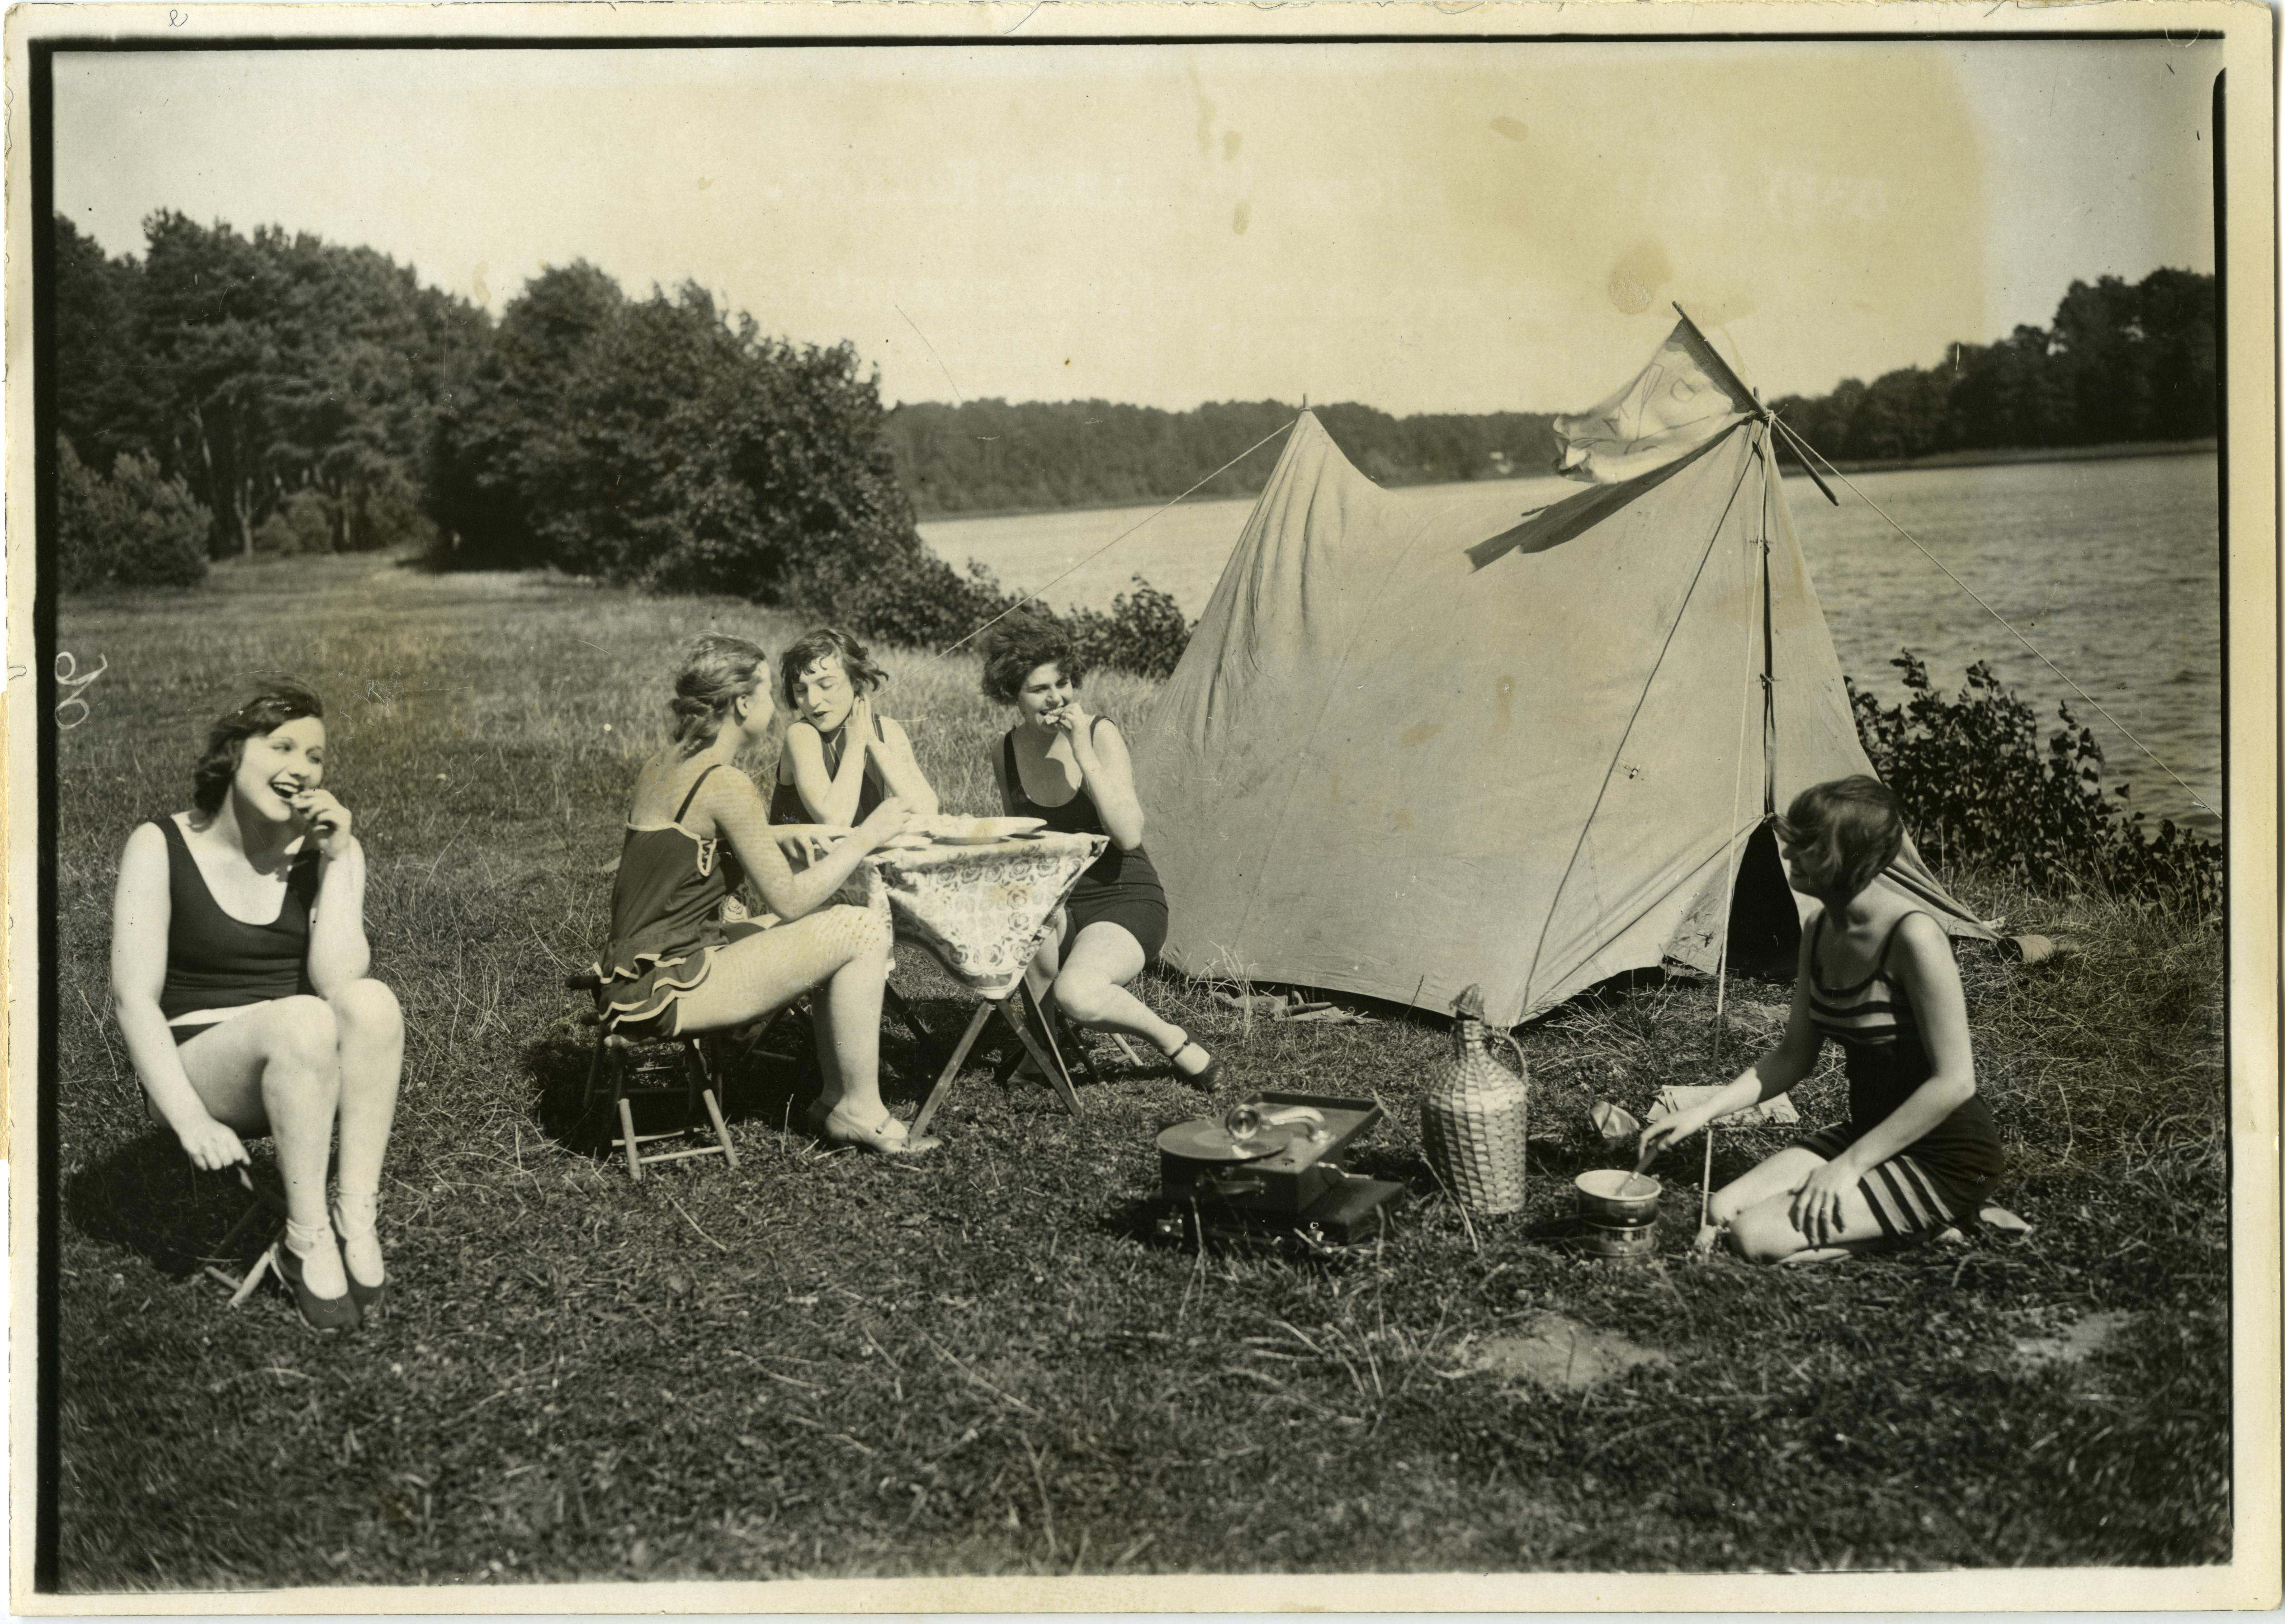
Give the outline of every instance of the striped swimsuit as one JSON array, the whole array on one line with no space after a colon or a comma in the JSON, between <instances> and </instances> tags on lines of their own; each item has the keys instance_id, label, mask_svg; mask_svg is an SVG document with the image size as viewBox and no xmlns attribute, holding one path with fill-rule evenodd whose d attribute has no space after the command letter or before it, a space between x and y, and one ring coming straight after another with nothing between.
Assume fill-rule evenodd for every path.
<instances>
[{"instance_id":1,"label":"striped swimsuit","mask_svg":"<svg viewBox=\"0 0 2285 1624\"><path fill-rule=\"evenodd\" d=\"M1887 972L1887 960L1902 918L1891 929L1870 974L1849 986L1828 986L1818 964L1825 915L1818 914L1810 954L1811 1018L1820 1044L1828 1037L1842 1044L1849 1089L1849 1118L1804 1137L1800 1144L1829 1162L1896 1110L1934 1071L1902 979ZM2005 1168L2004 1153L1990 1109L1980 1094L1972 1096L1900 1154L1872 1169L1858 1184L1883 1232L1892 1239L1928 1232L1975 1215Z\"/></svg>"}]
</instances>

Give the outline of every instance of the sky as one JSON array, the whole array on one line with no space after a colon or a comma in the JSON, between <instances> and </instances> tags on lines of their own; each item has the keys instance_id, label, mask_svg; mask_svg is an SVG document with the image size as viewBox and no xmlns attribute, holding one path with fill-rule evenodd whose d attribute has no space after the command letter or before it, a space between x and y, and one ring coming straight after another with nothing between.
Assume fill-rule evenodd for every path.
<instances>
[{"instance_id":1,"label":"sky","mask_svg":"<svg viewBox=\"0 0 2285 1624\"><path fill-rule=\"evenodd\" d=\"M269 224L378 249L498 313L541 267L586 259L636 294L691 279L796 341L850 341L879 373L884 401L1100 398L1177 409L1218 399L1357 400L1394 412L1578 410L1621 385L1659 344L1680 301L1766 396L1818 392L2049 319L2071 280L2213 266L2210 121L2218 43L2046 41L1912 43L1470 43L59 54L55 59L57 208L114 254L141 252L143 219L161 208L246 230Z\"/></svg>"}]
</instances>

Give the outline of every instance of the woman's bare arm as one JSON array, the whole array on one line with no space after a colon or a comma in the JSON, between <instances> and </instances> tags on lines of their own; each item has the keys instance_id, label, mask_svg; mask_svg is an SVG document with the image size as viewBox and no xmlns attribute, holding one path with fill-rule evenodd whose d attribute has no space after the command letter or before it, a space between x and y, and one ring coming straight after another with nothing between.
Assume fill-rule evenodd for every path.
<instances>
[{"instance_id":1,"label":"woman's bare arm","mask_svg":"<svg viewBox=\"0 0 2285 1624\"><path fill-rule=\"evenodd\" d=\"M873 751L888 795L902 800L917 817L933 817L940 811L939 798L920 766L906 730L894 718L880 718L880 723L884 737Z\"/></svg>"},{"instance_id":2,"label":"woman's bare arm","mask_svg":"<svg viewBox=\"0 0 2285 1624\"><path fill-rule=\"evenodd\" d=\"M130 1063L155 1112L174 1131L197 1165L209 1171L247 1158L235 1133L215 1120L188 1081L173 1034L159 1005L166 974L171 908L166 837L155 824L144 824L132 832L122 854L115 892L110 961L112 1003Z\"/></svg>"},{"instance_id":3,"label":"woman's bare arm","mask_svg":"<svg viewBox=\"0 0 2285 1624\"><path fill-rule=\"evenodd\" d=\"M853 824L861 794L868 751L864 738L853 731L860 717L853 711L844 735L849 741L837 771L828 771L824 758L822 737L809 722L797 720L788 725L783 749L791 765L793 782L810 817L817 822L848 827Z\"/></svg>"},{"instance_id":4,"label":"woman's bare arm","mask_svg":"<svg viewBox=\"0 0 2285 1624\"><path fill-rule=\"evenodd\" d=\"M1132 851L1143 843L1144 817L1133 780L1131 759L1117 725L1100 718L1086 718L1071 730L1073 753L1083 775L1084 785L1110 836L1123 850Z\"/></svg>"},{"instance_id":5,"label":"woman's bare arm","mask_svg":"<svg viewBox=\"0 0 2285 1624\"><path fill-rule=\"evenodd\" d=\"M785 921L798 918L825 904L868 854L910 826L911 814L902 803L891 798L810 867L796 873L781 851L767 816L767 806L753 782L742 771L709 775L699 793L698 804L734 851L770 912Z\"/></svg>"}]
</instances>

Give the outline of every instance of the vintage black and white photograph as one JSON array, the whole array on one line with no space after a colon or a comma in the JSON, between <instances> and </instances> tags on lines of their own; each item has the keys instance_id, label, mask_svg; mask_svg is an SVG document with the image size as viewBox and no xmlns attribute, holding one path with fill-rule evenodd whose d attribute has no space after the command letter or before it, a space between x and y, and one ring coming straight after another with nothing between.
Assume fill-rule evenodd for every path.
<instances>
[{"instance_id":1,"label":"vintage black and white photograph","mask_svg":"<svg viewBox=\"0 0 2285 1624\"><path fill-rule=\"evenodd\" d=\"M2214 2L2077 8L967 5L670 8L21 8L11 13L8 555L15 1607L728 1610L2277 1604L2274 64L2266 9Z\"/></svg>"}]
</instances>

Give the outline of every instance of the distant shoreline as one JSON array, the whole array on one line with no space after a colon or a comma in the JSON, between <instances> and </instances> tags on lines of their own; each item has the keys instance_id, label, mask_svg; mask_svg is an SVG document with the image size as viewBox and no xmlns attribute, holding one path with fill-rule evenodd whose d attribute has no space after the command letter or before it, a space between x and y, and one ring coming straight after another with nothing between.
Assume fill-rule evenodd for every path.
<instances>
[{"instance_id":1,"label":"distant shoreline","mask_svg":"<svg viewBox=\"0 0 2285 1624\"><path fill-rule=\"evenodd\" d=\"M1833 466L1848 474L1969 467L2206 454L2218 451L2217 437L2179 441L2112 443L2084 446L1975 449L1934 454L1918 459L1836 459ZM1063 506L990 508L915 514L916 525L1130 509L1164 504L1170 498L1161 497L1075 504ZM1534 475L1512 473L1480 481L1435 482L1391 485L1387 489L1415 489L1430 483L1489 483ZM1259 495L1258 490L1236 495L1205 497L1205 501L1250 501Z\"/></svg>"},{"instance_id":2,"label":"distant shoreline","mask_svg":"<svg viewBox=\"0 0 2285 1624\"><path fill-rule=\"evenodd\" d=\"M1968 449L1912 459L1835 459L1832 466L1845 473L1872 472L2081 460L2095 460L2212 453L2218 450L2217 436L2179 441L2112 443L2084 446Z\"/></svg>"}]
</instances>

